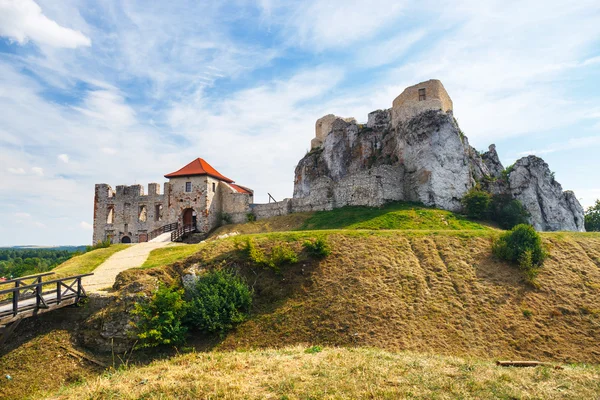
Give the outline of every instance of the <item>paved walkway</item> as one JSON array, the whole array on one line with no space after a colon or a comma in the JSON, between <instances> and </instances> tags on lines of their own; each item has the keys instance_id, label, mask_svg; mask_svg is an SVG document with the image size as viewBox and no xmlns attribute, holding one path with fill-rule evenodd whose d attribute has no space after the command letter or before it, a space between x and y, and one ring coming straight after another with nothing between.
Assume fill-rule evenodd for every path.
<instances>
[{"instance_id":1,"label":"paved walkway","mask_svg":"<svg viewBox=\"0 0 600 400\"><path fill-rule=\"evenodd\" d=\"M94 275L83 278L82 283L87 293L104 292L112 287L118 274L125 270L141 266L146 260L152 250L174 244L169 241L163 242L151 242L135 244L128 248L117 252L112 255L103 263L93 271Z\"/></svg>"}]
</instances>

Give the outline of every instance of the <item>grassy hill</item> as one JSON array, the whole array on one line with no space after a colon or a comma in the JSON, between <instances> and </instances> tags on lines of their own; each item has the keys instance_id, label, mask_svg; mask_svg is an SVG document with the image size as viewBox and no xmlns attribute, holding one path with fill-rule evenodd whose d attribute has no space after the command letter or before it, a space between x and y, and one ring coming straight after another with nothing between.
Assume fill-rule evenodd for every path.
<instances>
[{"instance_id":1,"label":"grassy hill","mask_svg":"<svg viewBox=\"0 0 600 400\"><path fill-rule=\"evenodd\" d=\"M359 398L392 399L415 398L426 399L515 399L526 398L563 399L594 398L600 389L600 366L567 366L563 371L546 367L526 370L496 367L493 363L476 359L416 354L408 352L392 353L376 349L321 348L296 346L275 350L258 350L247 352L218 352L186 354L138 368L122 370L80 383L58 393L56 399L102 399L107 398L130 399L163 399L167 398L190 399L202 398L287 399L354 399Z\"/></svg>"},{"instance_id":2,"label":"grassy hill","mask_svg":"<svg viewBox=\"0 0 600 400\"><path fill-rule=\"evenodd\" d=\"M261 220L243 224L234 224L226 225L215 230L211 236L215 237L230 232L238 232L244 234L307 230L342 229L357 230L361 229L376 230L423 230L484 230L490 228L480 223L474 222L448 211L425 207L419 204L403 202L394 202L378 208L350 206L328 211L298 213Z\"/></svg>"},{"instance_id":3,"label":"grassy hill","mask_svg":"<svg viewBox=\"0 0 600 400\"><path fill-rule=\"evenodd\" d=\"M113 254L126 248L127 248L127 245L121 244L116 244L106 248L96 249L74 257L61 264L52 270L56 275L58 277L63 277L80 274L83 274L91 272L95 269Z\"/></svg>"},{"instance_id":4,"label":"grassy hill","mask_svg":"<svg viewBox=\"0 0 600 400\"><path fill-rule=\"evenodd\" d=\"M491 241L498 233L492 230L422 231L357 231L331 230L261 234L251 236L257 245L267 252L275 245L285 243L301 254L301 243L306 239L322 235L334 250L330 256L319 262L304 258L297 264L283 267L281 275L249 265L237 249L244 236L196 245L195 254L179 263L178 270L190 265L237 269L252 285L255 291L255 301L251 319L223 339L218 346L223 349L264 348L309 343L340 346L372 346L390 350L408 350L483 357L531 358L572 362L600 362L600 259L600 235L571 233L543 234L550 255L538 277L539 289L531 287L517 268L495 259L491 253ZM144 279L139 271L126 271L122 277L133 281Z\"/></svg>"},{"instance_id":5,"label":"grassy hill","mask_svg":"<svg viewBox=\"0 0 600 400\"><path fill-rule=\"evenodd\" d=\"M187 350L201 352L172 357L103 375L83 362L75 370L59 367L70 358L40 361L36 340L0 356L0 373L22 371L22 358L31 359L29 378L58 398L167 398L172 397L323 398L404 398L590 398L600 390L600 367L575 364L560 372L548 368L508 369L493 366L494 359L535 359L560 363L600 363L600 233L545 233L541 235L550 255L537 278L539 288L531 287L518 269L492 257L491 243L502 231L466 220L449 212L396 203L381 210L354 207L325 212L296 214L245 224L223 226L204 243L156 249L141 269L125 271L119 275L120 288L153 289L157 279L176 281L188 267L225 268L237 271L253 287L254 297L250 318L223 337L190 336ZM284 245L293 249L301 258L297 264L283 266L280 273L251 264L240 249L248 239L267 254L274 246ZM329 256L320 261L308 256L301 247L304 240L323 237L333 249ZM21 397L15 381L0 389L0 396ZM159 357L159 353L139 352L133 355L132 363ZM217 235L237 231L243 235L216 240ZM53 380L44 379L43 370L56 371ZM303 351L310 346L323 346L323 351ZM75 384L55 392L59 385Z\"/></svg>"}]
</instances>

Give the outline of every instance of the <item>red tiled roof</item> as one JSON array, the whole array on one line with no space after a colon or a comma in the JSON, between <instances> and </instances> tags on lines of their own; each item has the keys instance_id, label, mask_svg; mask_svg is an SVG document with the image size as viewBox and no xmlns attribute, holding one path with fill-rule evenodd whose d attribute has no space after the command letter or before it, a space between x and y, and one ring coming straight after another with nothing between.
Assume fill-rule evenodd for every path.
<instances>
[{"instance_id":1,"label":"red tiled roof","mask_svg":"<svg viewBox=\"0 0 600 400\"><path fill-rule=\"evenodd\" d=\"M234 181L221 174L209 164L201 158L197 158L182 168L174 172L165 175L165 178L170 178L186 176L190 176L207 175L226 182L231 183Z\"/></svg>"},{"instance_id":2,"label":"red tiled roof","mask_svg":"<svg viewBox=\"0 0 600 400\"><path fill-rule=\"evenodd\" d=\"M229 184L230 186L240 193L243 193L253 195L253 191L252 190L236 184L230 183Z\"/></svg>"}]
</instances>

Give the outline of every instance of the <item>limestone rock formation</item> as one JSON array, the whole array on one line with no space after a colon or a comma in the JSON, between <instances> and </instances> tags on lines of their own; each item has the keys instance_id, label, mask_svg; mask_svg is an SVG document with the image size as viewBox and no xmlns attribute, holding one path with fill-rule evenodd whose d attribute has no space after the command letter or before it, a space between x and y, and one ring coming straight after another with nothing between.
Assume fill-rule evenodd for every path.
<instances>
[{"instance_id":1,"label":"limestone rock formation","mask_svg":"<svg viewBox=\"0 0 600 400\"><path fill-rule=\"evenodd\" d=\"M541 158L534 156L528 156L517 161L508 176L509 192L524 205L531 215L531 223L537 230L548 231L566 230L571 231L584 231L584 210L571 190L563 192L562 187L555 179L547 164Z\"/></svg>"},{"instance_id":2,"label":"limestone rock formation","mask_svg":"<svg viewBox=\"0 0 600 400\"><path fill-rule=\"evenodd\" d=\"M517 161L510 174L505 173L494 145L489 146L489 150L481 154L471 146L453 116L452 103L440 81L431 80L408 88L394 100L393 108L369 113L367 124L359 124L353 119L344 119L330 114L318 120L310 152L298 164L295 171L294 200L288 204L295 211L331 209L348 205L378 206L393 200L414 201L452 211L462 211L461 198L478 183L494 194L509 194L520 201L531 215L531 222L537 230L583 230L583 209L572 192L563 192L561 186L555 181L546 164L538 157L528 157Z\"/></svg>"}]
</instances>

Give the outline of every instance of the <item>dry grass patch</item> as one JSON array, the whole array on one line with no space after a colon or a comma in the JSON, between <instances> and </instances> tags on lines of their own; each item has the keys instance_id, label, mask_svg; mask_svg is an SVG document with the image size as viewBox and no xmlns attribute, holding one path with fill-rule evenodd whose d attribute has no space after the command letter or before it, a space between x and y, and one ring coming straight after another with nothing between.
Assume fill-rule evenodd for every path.
<instances>
[{"instance_id":1,"label":"dry grass patch","mask_svg":"<svg viewBox=\"0 0 600 400\"><path fill-rule=\"evenodd\" d=\"M146 366L112 373L60 391L50 397L57 399L103 399L108 398L131 399L162 399L167 398L190 399L203 398L244 399L338 399L373 398L384 399L415 398L430 399L434 398L495 399L519 398L570 399L594 398L600 390L600 368L596 366L568 366L563 370L556 370L545 367L522 369L497 367L491 362L474 359L425 355L407 352L396 353L364 348L347 349L339 348L326 348L319 352L306 352L306 346L297 346L276 350L257 350L249 352L215 352L186 354Z\"/></svg>"},{"instance_id":2,"label":"dry grass patch","mask_svg":"<svg viewBox=\"0 0 600 400\"><path fill-rule=\"evenodd\" d=\"M70 333L64 330L54 330L54 331L42 333L23 343L6 354L0 354L0 399L40 398L34 394L40 391L55 390L61 386L80 383L89 378L98 376L102 369L87 361L70 356L69 352L73 347Z\"/></svg>"}]
</instances>

